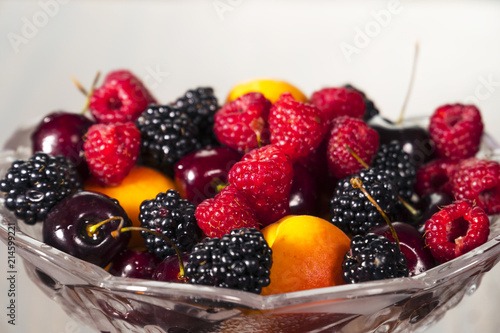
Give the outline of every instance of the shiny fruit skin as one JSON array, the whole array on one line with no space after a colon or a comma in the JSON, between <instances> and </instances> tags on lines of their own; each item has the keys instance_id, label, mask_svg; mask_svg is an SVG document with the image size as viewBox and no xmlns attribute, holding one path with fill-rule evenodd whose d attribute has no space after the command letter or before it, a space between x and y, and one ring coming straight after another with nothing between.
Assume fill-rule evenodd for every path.
<instances>
[{"instance_id":1,"label":"shiny fruit skin","mask_svg":"<svg viewBox=\"0 0 500 333\"><path fill-rule=\"evenodd\" d=\"M317 187L316 181L308 169L299 163L295 163L293 167L294 171L293 181L290 196L290 215L317 215L318 200Z\"/></svg>"},{"instance_id":2,"label":"shiny fruit skin","mask_svg":"<svg viewBox=\"0 0 500 333\"><path fill-rule=\"evenodd\" d=\"M163 260L157 267L152 276L152 280L179 283L187 283L187 279L179 279L179 274L180 270L179 265L179 259L177 255L171 255ZM182 253L181 256L184 267L187 263L189 258L189 253Z\"/></svg>"},{"instance_id":3,"label":"shiny fruit skin","mask_svg":"<svg viewBox=\"0 0 500 333\"><path fill-rule=\"evenodd\" d=\"M270 276L271 282L269 286L262 289L262 295L269 295L345 284L342 275L342 261L350 246L350 239L338 228L326 220L314 216L303 215L299 216L287 216L263 229L262 232L273 252L273 263Z\"/></svg>"},{"instance_id":4,"label":"shiny fruit skin","mask_svg":"<svg viewBox=\"0 0 500 333\"><path fill-rule=\"evenodd\" d=\"M232 166L241 159L242 155L231 148L225 147L217 147L215 148L205 148L188 154L175 164L175 179L176 187L183 198L188 200L196 205L200 204L203 200L215 197L218 192L217 185L227 185L227 175Z\"/></svg>"},{"instance_id":5,"label":"shiny fruit skin","mask_svg":"<svg viewBox=\"0 0 500 333\"><path fill-rule=\"evenodd\" d=\"M70 159L77 168L82 178L85 178L89 173L87 164L83 157L83 137L90 126L94 124L92 120L81 114L60 111L56 111L45 116L32 133L31 136L32 149L33 153L41 151L54 156L58 155L62 155Z\"/></svg>"},{"instance_id":6,"label":"shiny fruit skin","mask_svg":"<svg viewBox=\"0 0 500 333\"><path fill-rule=\"evenodd\" d=\"M169 189L175 189L175 184L171 179L162 173L152 168L136 165L118 186L110 187L101 186L95 178L89 178L84 184L84 190L102 193L117 200L126 212L134 226L141 227L139 219L140 206L143 201L155 198L158 193L165 192ZM144 240L139 232L133 232L129 247L139 247L144 246Z\"/></svg>"},{"instance_id":7,"label":"shiny fruit skin","mask_svg":"<svg viewBox=\"0 0 500 333\"><path fill-rule=\"evenodd\" d=\"M409 224L401 222L393 222L392 225L394 228L398 237L401 251L406 258L410 276L414 276L434 267L436 264L434 259L429 249L425 245L423 237L414 227ZM394 238L388 225L384 224L385 225L380 225L370 230L373 233L384 236L392 242L395 242Z\"/></svg>"},{"instance_id":8,"label":"shiny fruit skin","mask_svg":"<svg viewBox=\"0 0 500 333\"><path fill-rule=\"evenodd\" d=\"M108 271L111 275L128 278L152 279L152 276L161 260L153 254L145 250L129 249L116 256L112 261L111 266Z\"/></svg>"},{"instance_id":9,"label":"shiny fruit skin","mask_svg":"<svg viewBox=\"0 0 500 333\"><path fill-rule=\"evenodd\" d=\"M104 195L95 192L79 191L65 198L50 211L43 225L43 239L44 243L85 261L104 267L117 255L125 249L130 239L130 233L121 233L119 237L115 238L110 234L120 226L120 220L114 220L99 227L93 238L87 232L87 226L96 224L113 217L122 217L124 221L124 228L132 223L125 212L116 201Z\"/></svg>"},{"instance_id":10,"label":"shiny fruit skin","mask_svg":"<svg viewBox=\"0 0 500 333\"><path fill-rule=\"evenodd\" d=\"M249 92L261 92L272 104L278 100L282 93L288 92L292 94L295 100L301 102L306 102L309 100L302 91L290 83L280 80L260 78L262 79L254 79L249 81L241 82L235 85L230 92L227 98L227 102L231 101Z\"/></svg>"}]
</instances>

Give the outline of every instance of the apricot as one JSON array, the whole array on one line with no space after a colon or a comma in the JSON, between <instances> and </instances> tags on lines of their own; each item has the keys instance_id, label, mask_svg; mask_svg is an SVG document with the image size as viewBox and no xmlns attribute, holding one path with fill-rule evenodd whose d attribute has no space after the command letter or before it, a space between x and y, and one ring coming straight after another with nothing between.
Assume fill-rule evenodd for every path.
<instances>
[{"instance_id":1,"label":"apricot","mask_svg":"<svg viewBox=\"0 0 500 333\"><path fill-rule=\"evenodd\" d=\"M284 81L271 79L253 79L253 80L237 83L232 89L227 98L227 102L231 101L249 92L260 92L273 103L278 100L282 93L290 92L297 102L307 102L308 99L300 89L289 83Z\"/></svg>"},{"instance_id":2,"label":"apricot","mask_svg":"<svg viewBox=\"0 0 500 333\"><path fill-rule=\"evenodd\" d=\"M345 233L328 221L317 217L306 215L299 216L287 216L264 228L262 232L273 252L273 263L270 276L271 284L262 290L262 295L269 295L345 284L342 275L342 261L350 246L350 239Z\"/></svg>"},{"instance_id":3,"label":"apricot","mask_svg":"<svg viewBox=\"0 0 500 333\"><path fill-rule=\"evenodd\" d=\"M141 203L145 200L149 200L155 198L158 193L165 192L169 189L175 189L175 182L167 176L156 170L148 167L136 165L119 185L111 187L105 187L100 185L95 178L91 178L86 181L84 185L84 190L99 192L107 195L112 198L117 199L122 207L126 212L134 226L140 226L139 215ZM132 231L132 237L129 243L129 247L144 247L144 240L138 231Z\"/></svg>"}]
</instances>

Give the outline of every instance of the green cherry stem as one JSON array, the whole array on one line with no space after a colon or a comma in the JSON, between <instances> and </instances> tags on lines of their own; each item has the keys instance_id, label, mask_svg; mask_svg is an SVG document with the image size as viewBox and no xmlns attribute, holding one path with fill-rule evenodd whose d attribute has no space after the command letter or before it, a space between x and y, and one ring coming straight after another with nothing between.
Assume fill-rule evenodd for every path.
<instances>
[{"instance_id":1,"label":"green cherry stem","mask_svg":"<svg viewBox=\"0 0 500 333\"><path fill-rule=\"evenodd\" d=\"M388 225L391 231L391 233L399 248L399 240L396 232L390 220L382 209L378 204L363 186L363 184L360 178L358 177L353 177L355 178L351 178L350 182L353 187L353 188L360 189L362 192L367 198L376 208L380 213L381 214Z\"/></svg>"},{"instance_id":2,"label":"green cherry stem","mask_svg":"<svg viewBox=\"0 0 500 333\"><path fill-rule=\"evenodd\" d=\"M415 79L415 75L418 61L419 49L419 45L418 40L415 44L414 56L413 60L411 76L410 77L410 81L403 104L399 117L399 118L396 123L396 124L400 124L402 123L404 119L404 115L413 87Z\"/></svg>"},{"instance_id":3,"label":"green cherry stem","mask_svg":"<svg viewBox=\"0 0 500 333\"><path fill-rule=\"evenodd\" d=\"M120 227L116 230L115 230L110 234L116 239L122 232L135 231L142 231L150 233L165 240L172 246L175 251L178 258L179 263L179 267L178 280L182 280L186 279L184 266L181 254L177 246L173 242L173 241L164 235L156 231L141 227L133 227L135 226L127 227Z\"/></svg>"},{"instance_id":4,"label":"green cherry stem","mask_svg":"<svg viewBox=\"0 0 500 333\"><path fill-rule=\"evenodd\" d=\"M112 217L102 221L96 224L92 224L87 226L86 229L89 236L92 236L98 233L98 229L103 225L109 222L116 220L120 220L120 223L119 228L122 228L124 223L124 219L122 217L118 216L114 217Z\"/></svg>"}]
</instances>

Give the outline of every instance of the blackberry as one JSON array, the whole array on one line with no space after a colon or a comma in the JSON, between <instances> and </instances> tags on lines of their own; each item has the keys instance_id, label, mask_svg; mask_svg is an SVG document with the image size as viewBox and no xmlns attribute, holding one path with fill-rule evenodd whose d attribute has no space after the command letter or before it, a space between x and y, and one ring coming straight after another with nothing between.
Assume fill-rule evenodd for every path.
<instances>
[{"instance_id":1,"label":"blackberry","mask_svg":"<svg viewBox=\"0 0 500 333\"><path fill-rule=\"evenodd\" d=\"M272 252L261 232L253 228L241 228L232 230L221 238L206 238L193 248L186 266L186 275L190 283L242 290L260 294L262 288L270 284L270 271L272 264Z\"/></svg>"},{"instance_id":2,"label":"blackberry","mask_svg":"<svg viewBox=\"0 0 500 333\"><path fill-rule=\"evenodd\" d=\"M355 91L361 94L365 103L365 114L363 118L364 121L366 122L373 117L379 114L380 113L378 109L372 100L367 97L365 93L357 88L350 84L345 84L344 87Z\"/></svg>"},{"instance_id":3,"label":"blackberry","mask_svg":"<svg viewBox=\"0 0 500 333\"><path fill-rule=\"evenodd\" d=\"M342 266L343 276L344 280L348 283L355 283L392 278L405 277L409 277L409 272L406 259L400 250L397 244L392 242L385 237L371 233L369 233L364 236L358 235L354 236L351 241L350 249L345 255Z\"/></svg>"},{"instance_id":4,"label":"blackberry","mask_svg":"<svg viewBox=\"0 0 500 333\"><path fill-rule=\"evenodd\" d=\"M186 113L172 106L162 105L151 105L139 116L136 122L137 127L141 133L141 156L144 164L160 169L170 176L173 176L174 169L174 164L187 154L202 147L198 139L199 135L198 129L192 122Z\"/></svg>"},{"instance_id":5,"label":"blackberry","mask_svg":"<svg viewBox=\"0 0 500 333\"><path fill-rule=\"evenodd\" d=\"M177 191L171 189L166 192L161 192L154 199L143 201L140 207L139 219L142 227L158 232L169 238L181 252L189 252L195 244L201 240L202 236L202 232L197 223L195 216L195 206L187 200L183 199ZM176 253L172 245L162 238L153 234L141 230L141 234L145 240L145 244L149 252L153 253L158 257L163 259Z\"/></svg>"},{"instance_id":6,"label":"blackberry","mask_svg":"<svg viewBox=\"0 0 500 333\"><path fill-rule=\"evenodd\" d=\"M395 180L398 190L398 194L405 199L410 199L414 192L414 185L416 181L417 167L413 162L409 154L404 151L402 145L397 141L393 141L388 144L381 145L372 163L372 167L384 170L389 170L394 172Z\"/></svg>"},{"instance_id":7,"label":"blackberry","mask_svg":"<svg viewBox=\"0 0 500 333\"><path fill-rule=\"evenodd\" d=\"M81 183L76 170L71 162L70 162L63 156L52 156L42 152L38 152L31 156L27 161L19 160L12 163L4 178L0 182L0 190L5 193L5 203L6 208L14 212L17 217L26 223L32 225L39 221L43 221L46 217L50 209L61 200L81 187Z\"/></svg>"},{"instance_id":8,"label":"blackberry","mask_svg":"<svg viewBox=\"0 0 500 333\"><path fill-rule=\"evenodd\" d=\"M386 223L382 215L359 188L354 188L350 181L357 176L362 180L363 186L370 195L378 204L390 219L395 213L398 201L398 190L396 185L390 176L385 171L371 168L361 170L358 175L350 176L339 181L330 202L331 222L348 234L354 235L367 233L373 227L382 223Z\"/></svg>"},{"instance_id":9,"label":"blackberry","mask_svg":"<svg viewBox=\"0 0 500 333\"><path fill-rule=\"evenodd\" d=\"M172 105L186 113L193 123L199 129L200 141L204 147L207 146L213 146L219 144L213 131L214 120L214 116L219 107L218 101L211 87L198 87L198 88L187 91L184 96L177 99Z\"/></svg>"}]
</instances>

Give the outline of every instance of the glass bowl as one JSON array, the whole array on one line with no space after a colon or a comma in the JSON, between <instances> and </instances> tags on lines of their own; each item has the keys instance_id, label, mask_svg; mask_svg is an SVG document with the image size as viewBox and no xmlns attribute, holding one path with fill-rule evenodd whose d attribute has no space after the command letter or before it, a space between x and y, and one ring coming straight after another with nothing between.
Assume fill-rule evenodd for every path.
<instances>
[{"instance_id":1,"label":"glass bowl","mask_svg":"<svg viewBox=\"0 0 500 333\"><path fill-rule=\"evenodd\" d=\"M73 257L41 242L41 223L29 226L18 220L1 204L0 209L0 237L4 243L8 243L10 234L15 230L15 251L23 260L30 279L49 297L57 302L70 316L101 332L313 332L395 332L422 331L443 317L447 310L457 305L465 295L474 292L479 285L484 274L500 260L500 225L498 216L491 216L491 232L488 242L468 253L416 276L410 277L315 289L268 296L263 296L240 291L220 288L115 277L101 268ZM4 175L14 159L25 159L30 156L25 134L30 131L22 130L10 142L18 149L0 152L0 175ZM500 147L490 136L484 134L480 152L478 156L500 161ZM427 118L417 120L424 124Z\"/></svg>"}]
</instances>

